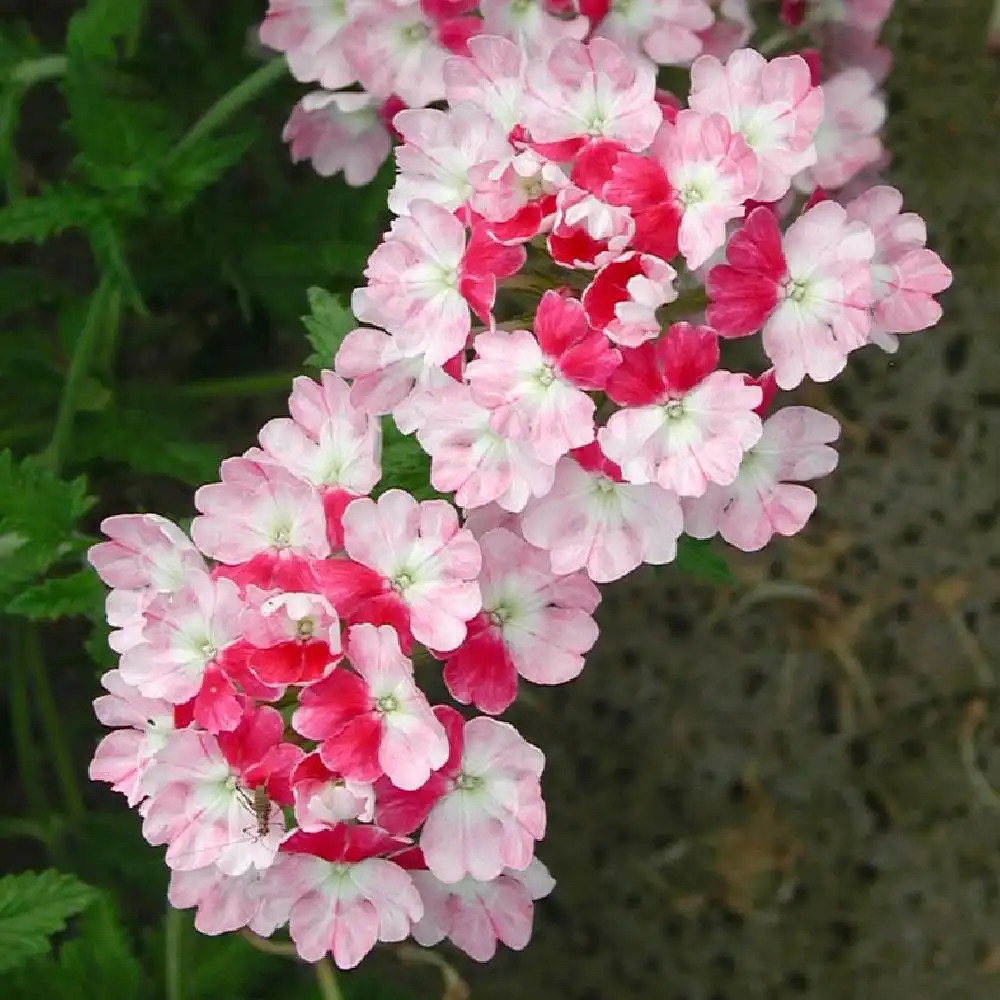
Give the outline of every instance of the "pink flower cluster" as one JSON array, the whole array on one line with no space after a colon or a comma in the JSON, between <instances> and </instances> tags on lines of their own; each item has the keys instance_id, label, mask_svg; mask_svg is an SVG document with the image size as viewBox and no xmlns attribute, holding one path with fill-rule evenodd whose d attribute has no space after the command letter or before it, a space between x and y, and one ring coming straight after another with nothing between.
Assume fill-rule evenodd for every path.
<instances>
[{"instance_id":1,"label":"pink flower cluster","mask_svg":"<svg viewBox=\"0 0 1000 1000\"><path fill-rule=\"evenodd\" d=\"M700 0L580 8L601 30L584 42L574 20L529 2L481 4L482 17L505 32L488 35L457 0L412 5L369 0L338 7L273 0L268 20L298 73L315 75L322 64L349 67L323 84L368 83L353 45L403 37L428 46L451 23L462 54L440 55L443 108L409 107L395 113L398 173L388 201L394 216L351 301L358 322L319 381L296 379L287 416L262 428L258 446L221 464L221 481L199 489L190 536L155 514L109 517L90 560L111 589L106 606L119 667L105 675L96 713L113 730L99 745L90 774L121 792L140 813L148 841L167 846L171 903L197 909L196 926L209 935L244 927L267 936L286 924L302 958L355 966L378 941L434 944L446 937L477 960L528 943L535 902L555 884L533 850L545 833L541 751L496 717L514 702L521 681L554 685L576 678L597 638L598 585L674 559L683 535L753 551L804 528L818 502L808 483L836 467L837 420L807 405L773 405L805 380L828 383L867 344L896 351L899 337L934 325L951 276L895 188L861 181L871 153L854 153L838 100L863 117L863 101L817 83L814 53L767 59L752 49L697 53L709 25L693 23L690 38L656 20L709 7ZM380 481L384 419L429 454L431 485L447 499L423 501ZM656 89L655 61L693 60L687 103ZM485 714L470 717L427 698L423 679L438 661L450 697ZM887 5L858 1L844 8L871 28ZM405 13L434 23L423 35L387 28ZM407 78L384 48L376 72ZM743 5L726 1L712 8L735 20ZM841 138L824 150L823 129L843 126Z\"/></svg>"},{"instance_id":2,"label":"pink flower cluster","mask_svg":"<svg viewBox=\"0 0 1000 1000\"><path fill-rule=\"evenodd\" d=\"M322 176L343 172L347 183L361 186L372 179L389 153L394 135L392 117L399 109L424 107L447 98L447 57L467 53L469 39L485 34L507 37L529 54L546 54L560 39L609 38L621 46L635 64L688 66L699 53L745 44L752 28L746 0L652 0L629 4L598 0L270 0L259 40L285 55L292 75L301 82L319 85L296 105L284 131L294 161L309 160Z\"/></svg>"},{"instance_id":3,"label":"pink flower cluster","mask_svg":"<svg viewBox=\"0 0 1000 1000\"><path fill-rule=\"evenodd\" d=\"M687 108L657 92L653 73L607 39L559 41L548 55L532 57L502 37L477 36L445 65L450 109L405 110L397 116L399 173L388 200L397 217L372 257L352 305L365 326L348 334L335 360L338 373L353 380L351 400L371 413L392 415L402 433L413 433L431 459L431 481L481 525L499 526L546 557L554 574L584 573L597 584L618 579L641 564L670 562L682 532L703 539L717 534L747 552L802 529L817 504L806 482L835 468L835 419L806 406L790 406L768 415L776 391L838 376L851 353L872 342L894 350L897 336L934 325L941 312L933 296L950 284L950 272L926 246L924 226L891 187L876 186L843 205L818 192L804 204L795 189L816 165L824 99L806 60L795 54L768 60L750 49L695 59ZM758 352L743 350L740 365L722 366L722 342L759 334ZM468 699L488 711L493 704L469 690Z\"/></svg>"},{"instance_id":4,"label":"pink flower cluster","mask_svg":"<svg viewBox=\"0 0 1000 1000\"><path fill-rule=\"evenodd\" d=\"M223 462L220 482L199 489L190 536L156 514L108 517L89 560L111 589L106 606L119 665L102 678L107 693L95 701L97 716L113 730L99 743L90 777L109 783L139 810L148 842L166 847L172 905L197 908L196 927L211 935L246 927L266 936L286 924L302 958L313 962L329 952L341 968L354 967L378 941L431 944L448 937L479 961L492 957L498 941L522 949L531 934L533 903L555 884L533 851L547 824L540 783L545 757L509 724L484 715L467 719L449 705L431 706L419 682L434 657L445 662L445 680L459 701L478 699L494 714L513 701L518 676L549 685L577 675L596 636L597 588L581 573L557 578L540 552L502 527L474 532L444 500L420 502L396 488L368 497L380 478L381 424L351 402L348 384L326 371L320 381L296 378L288 417L270 421L260 432L260 447Z\"/></svg>"}]
</instances>

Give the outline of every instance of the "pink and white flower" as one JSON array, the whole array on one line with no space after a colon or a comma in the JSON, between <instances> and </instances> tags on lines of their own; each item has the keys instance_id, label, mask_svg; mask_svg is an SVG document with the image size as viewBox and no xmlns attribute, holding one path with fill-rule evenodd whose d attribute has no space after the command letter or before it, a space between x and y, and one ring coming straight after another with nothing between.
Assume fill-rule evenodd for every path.
<instances>
[{"instance_id":1,"label":"pink and white flower","mask_svg":"<svg viewBox=\"0 0 1000 1000\"><path fill-rule=\"evenodd\" d=\"M941 317L941 308L933 296L947 289L953 276L936 253L926 248L926 227L922 218L914 213L902 213L902 193L891 187L880 185L870 189L846 206L847 218L853 222L862 222L871 229L875 238L875 254L872 261L873 291L873 320L870 339L884 350L893 354L898 348L898 335L919 331L935 325Z\"/></svg>"},{"instance_id":2,"label":"pink and white flower","mask_svg":"<svg viewBox=\"0 0 1000 1000\"><path fill-rule=\"evenodd\" d=\"M726 241L726 223L744 215L744 202L755 195L759 181L758 160L740 133L732 130L726 118L717 114L704 116L690 109L678 113L675 124L664 123L654 147L653 155L662 166L674 191L681 218L678 236L678 247L692 270L700 267Z\"/></svg>"},{"instance_id":3,"label":"pink and white flower","mask_svg":"<svg viewBox=\"0 0 1000 1000\"><path fill-rule=\"evenodd\" d=\"M732 54L724 64L712 56L700 56L693 65L690 107L702 115L717 113L725 116L733 130L741 134L757 158L760 170L759 186L754 197L761 202L777 201L787 193L792 177L815 163L817 156L813 138L823 117L823 92L811 83L809 67L800 56L794 55L768 60L752 49L742 49Z\"/></svg>"},{"instance_id":4,"label":"pink and white flower","mask_svg":"<svg viewBox=\"0 0 1000 1000\"><path fill-rule=\"evenodd\" d=\"M455 508L442 500L420 502L397 488L383 494L378 500L360 499L350 505L344 515L345 548L352 560L380 574L407 607L413 637L432 649L449 650L460 644L465 635L466 623L481 609L481 597L476 580L481 567L481 556L478 544L468 530L460 527Z\"/></svg>"},{"instance_id":5,"label":"pink and white flower","mask_svg":"<svg viewBox=\"0 0 1000 1000\"><path fill-rule=\"evenodd\" d=\"M453 708L439 707L434 710L447 731L451 750L447 764L420 789L408 793L381 781L376 788L376 821L390 831L404 836L423 824L420 846L430 871L442 882L455 883L468 875L479 881L491 881L506 869L523 870L531 863L534 843L544 835L546 816L539 783L545 756L507 723L481 716L465 722Z\"/></svg>"},{"instance_id":6,"label":"pink and white flower","mask_svg":"<svg viewBox=\"0 0 1000 1000\"><path fill-rule=\"evenodd\" d=\"M439 43L436 23L416 0L365 0L343 32L343 49L364 90L383 100L395 94L409 107L422 107L445 96L443 68L449 52Z\"/></svg>"},{"instance_id":7,"label":"pink and white flower","mask_svg":"<svg viewBox=\"0 0 1000 1000\"><path fill-rule=\"evenodd\" d=\"M272 460L321 491L342 490L357 496L367 495L380 479L381 429L379 423L351 401L351 386L330 371L322 371L319 384L305 376L295 377L289 403L291 418L275 418L264 424L259 436L262 447Z\"/></svg>"},{"instance_id":8,"label":"pink and white flower","mask_svg":"<svg viewBox=\"0 0 1000 1000\"><path fill-rule=\"evenodd\" d=\"M174 727L174 705L163 699L146 698L135 688L124 682L118 670L111 670L102 675L101 682L108 693L94 700L94 709L98 720L106 726L115 727L98 745L88 771L91 780L106 782L115 790L126 796L129 806L134 807L144 797L140 790L141 780L146 769L166 743Z\"/></svg>"},{"instance_id":9,"label":"pink and white flower","mask_svg":"<svg viewBox=\"0 0 1000 1000\"><path fill-rule=\"evenodd\" d=\"M624 481L619 467L605 457L596 442L559 460L552 489L546 496L529 503L521 518L520 528L528 542L548 553L553 573L561 576L583 569L595 583L606 583L621 578L644 562L659 565L671 562L676 556L677 540L683 529L683 519L677 495L655 483L634 485Z\"/></svg>"},{"instance_id":10,"label":"pink and white flower","mask_svg":"<svg viewBox=\"0 0 1000 1000\"><path fill-rule=\"evenodd\" d=\"M290 906L287 901L273 892L273 888L284 880L291 856L278 854L268 868L262 870L252 867L238 875L227 875L214 865L192 870L172 870L167 895L170 905L177 909L197 908L193 925L200 933L212 936L230 932L246 927L261 936L268 937L289 920Z\"/></svg>"},{"instance_id":11,"label":"pink and white flower","mask_svg":"<svg viewBox=\"0 0 1000 1000\"><path fill-rule=\"evenodd\" d=\"M430 201L452 212L464 205L473 193L470 171L479 165L507 161L515 152L507 141L505 130L496 120L472 104L465 104L445 111L428 108L402 110L395 116L393 124L404 142L395 150L399 174L388 196L389 208L398 215L408 214L411 203L419 199Z\"/></svg>"},{"instance_id":12,"label":"pink and white flower","mask_svg":"<svg viewBox=\"0 0 1000 1000\"><path fill-rule=\"evenodd\" d=\"M764 208L755 209L741 230L733 235L727 247L727 264L712 268L706 284L710 300L706 318L725 336L743 336L763 327L763 347L774 366L777 385L785 390L798 386L806 375L818 382L831 381L845 366L848 353L867 342L871 324L872 277L871 260L876 249L872 232L862 221L850 221L844 208L829 200L815 205L793 222L782 239L774 214Z\"/></svg>"},{"instance_id":13,"label":"pink and white flower","mask_svg":"<svg viewBox=\"0 0 1000 1000\"><path fill-rule=\"evenodd\" d=\"M323 558L329 554L324 507L317 489L262 454L260 459L241 457L225 459L220 468L221 482L200 487L195 494L195 505L201 513L192 521L191 536L200 550L220 562L231 565L243 563L260 554L280 558L292 556Z\"/></svg>"},{"instance_id":14,"label":"pink and white flower","mask_svg":"<svg viewBox=\"0 0 1000 1000\"><path fill-rule=\"evenodd\" d=\"M391 150L391 137L379 113L382 102L368 94L351 92L334 92L319 90L307 94L295 105L282 133L282 139L289 144L292 162L308 160L319 175L324 177L342 173L347 184L354 186L364 186L374 179Z\"/></svg>"},{"instance_id":15,"label":"pink and white flower","mask_svg":"<svg viewBox=\"0 0 1000 1000\"><path fill-rule=\"evenodd\" d=\"M273 889L275 896L282 896L290 907L289 932L301 957L307 962L317 962L330 952L338 969L355 968L378 941L395 942L404 940L423 913L423 904L408 872L382 855L400 851L408 845L376 828L341 824L331 829L313 833L295 831L281 847L291 855L283 872L283 881Z\"/></svg>"},{"instance_id":16,"label":"pink and white flower","mask_svg":"<svg viewBox=\"0 0 1000 1000\"><path fill-rule=\"evenodd\" d=\"M877 90L877 81L868 71L860 67L851 67L840 72L822 85L824 116L815 134L816 163L797 177L795 183L799 191L808 192L817 186L829 191L840 188L866 167L880 161L884 152L879 134L886 117L886 102Z\"/></svg>"},{"instance_id":17,"label":"pink and white flower","mask_svg":"<svg viewBox=\"0 0 1000 1000\"><path fill-rule=\"evenodd\" d=\"M799 483L831 473L837 464L837 452L828 445L839 437L840 426L833 417L808 407L790 406L777 411L764 422L761 438L746 454L736 479L727 486L711 486L703 497L684 500L685 532L697 538L708 538L719 532L727 542L744 551L753 552L763 548L775 534L790 536L802 529L816 507L817 500L815 492Z\"/></svg>"},{"instance_id":18,"label":"pink and white flower","mask_svg":"<svg viewBox=\"0 0 1000 1000\"><path fill-rule=\"evenodd\" d=\"M592 616L600 599L599 591L582 573L554 576L547 555L504 528L492 529L480 538L484 564L479 580L483 596L483 611L471 625L465 642L447 657L443 676L452 696L461 703L470 703L490 714L500 714L515 700L519 676L536 684L562 684L576 677L584 667L584 655L596 643L598 630Z\"/></svg>"},{"instance_id":19,"label":"pink and white flower","mask_svg":"<svg viewBox=\"0 0 1000 1000\"><path fill-rule=\"evenodd\" d=\"M448 742L444 731L414 680L412 663L402 655L394 628L360 623L349 630L346 653L354 672L340 668L303 691L291 723L301 735L320 741L319 754L325 766L353 781L372 782L383 774L398 788L413 789L420 787L448 758Z\"/></svg>"},{"instance_id":20,"label":"pink and white flower","mask_svg":"<svg viewBox=\"0 0 1000 1000\"><path fill-rule=\"evenodd\" d=\"M414 401L414 408L419 411L417 440L431 457L431 484L441 492L454 492L456 504L464 508L473 508L495 501L505 509L515 512L522 510L530 497L544 495L551 487L554 474L553 466L536 457L522 442L503 437L492 428L492 411L476 402L468 385L456 384L420 394Z\"/></svg>"},{"instance_id":21,"label":"pink and white flower","mask_svg":"<svg viewBox=\"0 0 1000 1000\"><path fill-rule=\"evenodd\" d=\"M259 32L260 40L267 47L285 54L292 75L301 82L318 82L325 88L331 90L350 85L356 79L356 72L345 54L344 43L344 29L349 22L353 7L358 6L358 0L345 0L337 4L329 0L269 0L268 11Z\"/></svg>"},{"instance_id":22,"label":"pink and white flower","mask_svg":"<svg viewBox=\"0 0 1000 1000\"><path fill-rule=\"evenodd\" d=\"M588 322L616 343L626 347L634 347L659 335L660 324L656 314L659 308L675 300L678 294L673 283L678 274L672 267L653 255L628 252L602 267L582 295L582 302Z\"/></svg>"},{"instance_id":23,"label":"pink and white flower","mask_svg":"<svg viewBox=\"0 0 1000 1000\"><path fill-rule=\"evenodd\" d=\"M478 5L483 17L483 31L485 35L499 35L510 39L522 50L534 56L544 56L559 42L565 39L579 40L586 36L589 26L585 18L569 18L557 16L554 5L546 0L480 0Z\"/></svg>"},{"instance_id":24,"label":"pink and white flower","mask_svg":"<svg viewBox=\"0 0 1000 1000\"><path fill-rule=\"evenodd\" d=\"M207 570L204 559L182 530L167 519L155 514L125 514L105 518L101 523L101 531L111 540L93 545L88 552L88 560L105 583L112 588L158 593L170 593L182 589L190 573Z\"/></svg>"},{"instance_id":25,"label":"pink and white flower","mask_svg":"<svg viewBox=\"0 0 1000 1000\"><path fill-rule=\"evenodd\" d=\"M240 635L239 623L243 605L237 586L228 579L212 579L202 571L190 574L183 591L158 596L146 610L142 642L127 650L121 658L119 666L122 681L138 689L143 696L180 704L197 695L208 666Z\"/></svg>"},{"instance_id":26,"label":"pink and white flower","mask_svg":"<svg viewBox=\"0 0 1000 1000\"><path fill-rule=\"evenodd\" d=\"M655 64L688 66L702 50L701 33L707 31L714 23L714 15L708 0L633 0L627 3L615 3L610 0L580 0L580 11L592 20L595 36L608 38L627 52L646 57Z\"/></svg>"},{"instance_id":27,"label":"pink and white flower","mask_svg":"<svg viewBox=\"0 0 1000 1000\"><path fill-rule=\"evenodd\" d=\"M609 396L626 407L614 413L597 436L605 456L620 466L625 480L636 485L654 483L681 496L701 496L709 483L728 484L737 476L743 453L758 440L762 423L754 410L761 400L761 389L746 384L742 375L716 370L719 360L718 337L713 329L677 322L663 338L623 353L623 364L608 383Z\"/></svg>"},{"instance_id":28,"label":"pink and white flower","mask_svg":"<svg viewBox=\"0 0 1000 1000\"><path fill-rule=\"evenodd\" d=\"M555 881L541 862L534 858L524 871L505 870L493 880L484 882L467 877L450 884L441 882L429 871L414 870L410 873L424 903L424 916L413 928L413 938L424 947L431 947L446 938L476 961L487 962L494 956L498 942L516 951L522 950L531 938L534 902L548 895L555 886Z\"/></svg>"},{"instance_id":29,"label":"pink and white flower","mask_svg":"<svg viewBox=\"0 0 1000 1000\"><path fill-rule=\"evenodd\" d=\"M523 87L523 77L526 60L524 49L508 39L494 35L486 34L469 38L467 56L449 58L443 68L448 104L454 108L466 103L473 105L498 123L506 135L518 124Z\"/></svg>"},{"instance_id":30,"label":"pink and white flower","mask_svg":"<svg viewBox=\"0 0 1000 1000\"><path fill-rule=\"evenodd\" d=\"M283 815L277 804L271 802L267 834L258 838L247 789L240 781L240 769L233 766L223 753L217 738L206 732L184 729L172 732L143 777L141 789L150 795L143 807L143 835L153 845L168 843L165 859L169 867L181 870L191 870L213 865L227 875L240 875L252 868L265 869L273 862L284 833ZM260 709L277 717L278 729L284 728L275 709Z\"/></svg>"},{"instance_id":31,"label":"pink and white flower","mask_svg":"<svg viewBox=\"0 0 1000 1000\"><path fill-rule=\"evenodd\" d=\"M491 410L490 427L504 438L522 441L536 458L553 466L564 453L594 440L594 402L583 389L601 389L620 362L620 355L610 347L605 337L590 328L579 301L550 290L543 295L535 314L534 333L526 330L485 332L475 339L476 358L467 365L465 374L474 399Z\"/></svg>"},{"instance_id":32,"label":"pink and white flower","mask_svg":"<svg viewBox=\"0 0 1000 1000\"><path fill-rule=\"evenodd\" d=\"M295 818L298 828L306 832L318 832L345 821L371 822L374 817L374 790L371 784L347 779L327 768L318 752L311 752L298 761L291 773L290 780L294 801Z\"/></svg>"},{"instance_id":33,"label":"pink and white flower","mask_svg":"<svg viewBox=\"0 0 1000 1000\"><path fill-rule=\"evenodd\" d=\"M649 65L637 65L611 42L598 37L588 44L567 40L558 42L547 59L531 61L527 69L522 121L535 142L548 143L603 137L617 140L630 150L641 151L650 145L662 120L662 113L654 98L655 74Z\"/></svg>"}]
</instances>

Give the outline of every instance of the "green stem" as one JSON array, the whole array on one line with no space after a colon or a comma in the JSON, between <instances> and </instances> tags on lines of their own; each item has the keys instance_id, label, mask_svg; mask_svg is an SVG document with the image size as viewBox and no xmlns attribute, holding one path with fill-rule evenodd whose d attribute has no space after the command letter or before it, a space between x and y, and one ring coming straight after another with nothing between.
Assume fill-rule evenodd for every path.
<instances>
[{"instance_id":1,"label":"green stem","mask_svg":"<svg viewBox=\"0 0 1000 1000\"><path fill-rule=\"evenodd\" d=\"M82 820L85 814L83 799L64 736L64 727L57 708L46 668L43 651L36 626L29 626L26 634L25 651L32 676L35 698L48 748L69 816L74 821Z\"/></svg>"},{"instance_id":2,"label":"green stem","mask_svg":"<svg viewBox=\"0 0 1000 1000\"><path fill-rule=\"evenodd\" d=\"M282 55L264 64L223 95L202 115L179 141L169 155L168 160L174 158L193 144L216 129L267 89L287 74L286 61Z\"/></svg>"},{"instance_id":3,"label":"green stem","mask_svg":"<svg viewBox=\"0 0 1000 1000\"><path fill-rule=\"evenodd\" d=\"M184 1000L183 973L183 952L184 916L182 912L168 905L165 921L165 966L166 1000Z\"/></svg>"},{"instance_id":4,"label":"green stem","mask_svg":"<svg viewBox=\"0 0 1000 1000\"><path fill-rule=\"evenodd\" d=\"M339 987L335 973L331 964L325 957L314 965L318 987L323 1000L343 1000L343 995Z\"/></svg>"},{"instance_id":5,"label":"green stem","mask_svg":"<svg viewBox=\"0 0 1000 1000\"><path fill-rule=\"evenodd\" d=\"M11 81L22 86L27 87L46 80L57 78L65 73L68 65L68 61L66 55L51 55L25 60L15 66L10 75Z\"/></svg>"},{"instance_id":6,"label":"green stem","mask_svg":"<svg viewBox=\"0 0 1000 1000\"><path fill-rule=\"evenodd\" d=\"M18 622L12 631L14 636L8 660L10 721L14 744L19 779L26 798L29 812L36 816L48 815L48 809L39 758L35 751L31 722L31 704L28 675L28 631L34 627L26 622Z\"/></svg>"},{"instance_id":7,"label":"green stem","mask_svg":"<svg viewBox=\"0 0 1000 1000\"><path fill-rule=\"evenodd\" d=\"M70 442L79 394L91 367L94 353L100 341L100 332L113 297L111 279L104 274L98 287L92 295L89 308L81 331L74 346L60 401L53 433L48 445L41 457L54 471L58 471L61 466Z\"/></svg>"}]
</instances>

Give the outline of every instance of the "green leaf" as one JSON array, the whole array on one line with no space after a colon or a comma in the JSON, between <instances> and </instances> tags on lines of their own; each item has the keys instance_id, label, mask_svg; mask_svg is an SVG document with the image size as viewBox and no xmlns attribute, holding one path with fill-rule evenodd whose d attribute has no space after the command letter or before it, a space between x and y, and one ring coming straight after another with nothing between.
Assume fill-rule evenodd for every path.
<instances>
[{"instance_id":1,"label":"green leaf","mask_svg":"<svg viewBox=\"0 0 1000 1000\"><path fill-rule=\"evenodd\" d=\"M61 559L82 552L87 542L77 531L77 522L94 502L87 494L86 480L82 477L71 481L61 479L36 458L28 458L16 463L10 451L0 452L0 600L4 606L25 584L46 571Z\"/></svg>"},{"instance_id":2,"label":"green leaf","mask_svg":"<svg viewBox=\"0 0 1000 1000\"><path fill-rule=\"evenodd\" d=\"M678 540L677 556L671 566L683 573L718 582L734 583L735 579L725 559L712 545L711 540L696 539L682 534Z\"/></svg>"},{"instance_id":3,"label":"green leaf","mask_svg":"<svg viewBox=\"0 0 1000 1000\"><path fill-rule=\"evenodd\" d=\"M94 572L89 567L67 576L48 579L36 585L22 590L6 607L6 612L35 620L48 620L77 615L97 616L103 607L105 592L102 584Z\"/></svg>"},{"instance_id":4,"label":"green leaf","mask_svg":"<svg viewBox=\"0 0 1000 1000\"><path fill-rule=\"evenodd\" d=\"M401 434L389 416L382 419L383 437L382 460L382 478L375 492L376 497L390 488L401 488L420 500L443 498L430 484L430 458L414 437Z\"/></svg>"},{"instance_id":5,"label":"green leaf","mask_svg":"<svg viewBox=\"0 0 1000 1000\"><path fill-rule=\"evenodd\" d=\"M20 199L0 208L0 243L34 242L39 243L71 227L88 227L101 216L103 210L100 200L87 192L70 184L50 186L34 197Z\"/></svg>"},{"instance_id":6,"label":"green leaf","mask_svg":"<svg viewBox=\"0 0 1000 1000\"><path fill-rule=\"evenodd\" d=\"M117 1000L138 1000L144 991L142 965L136 957L117 917L113 903L108 895L102 894L87 910L80 920L80 935L60 945L56 958L50 955L42 959L36 959L4 978L4 1000L36 1000L39 996L51 1000L84 1000L113 997Z\"/></svg>"},{"instance_id":7,"label":"green leaf","mask_svg":"<svg viewBox=\"0 0 1000 1000\"><path fill-rule=\"evenodd\" d=\"M117 43L121 40L125 41L129 49L134 49L141 27L147 0L89 0L86 4L71 17L67 32L67 51L71 58L82 58L104 60L116 60L119 55Z\"/></svg>"},{"instance_id":8,"label":"green leaf","mask_svg":"<svg viewBox=\"0 0 1000 1000\"><path fill-rule=\"evenodd\" d=\"M126 463L134 472L145 475L163 475L197 487L215 478L224 455L223 449L214 443L189 439L191 435L190 428L184 426L183 414L159 413L142 410L114 408L98 414L81 415L79 439L74 459L81 462L100 460Z\"/></svg>"},{"instance_id":9,"label":"green leaf","mask_svg":"<svg viewBox=\"0 0 1000 1000\"><path fill-rule=\"evenodd\" d=\"M307 292L312 315L301 317L307 329L307 339L315 351L305 362L306 366L319 369L332 366L333 360L341 344L348 333L358 325L350 309L343 305L339 298L319 287L310 287Z\"/></svg>"},{"instance_id":10,"label":"green leaf","mask_svg":"<svg viewBox=\"0 0 1000 1000\"><path fill-rule=\"evenodd\" d=\"M41 873L28 872L0 879L0 972L7 971L35 956L47 953L50 948L49 937L64 929L66 919L82 911L93 902L97 895L96 891L72 876L49 870Z\"/></svg>"},{"instance_id":11,"label":"green leaf","mask_svg":"<svg viewBox=\"0 0 1000 1000\"><path fill-rule=\"evenodd\" d=\"M247 129L242 131L220 136L207 136L182 150L170 159L165 175L160 182L161 191L167 211L176 212L186 207L197 194L217 181L224 173L241 160L258 135L256 129Z\"/></svg>"}]
</instances>

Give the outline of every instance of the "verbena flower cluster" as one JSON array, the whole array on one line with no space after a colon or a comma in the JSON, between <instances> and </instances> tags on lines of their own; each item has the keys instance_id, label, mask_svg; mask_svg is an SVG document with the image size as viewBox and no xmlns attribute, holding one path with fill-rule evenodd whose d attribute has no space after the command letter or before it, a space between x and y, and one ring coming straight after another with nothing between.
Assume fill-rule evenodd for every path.
<instances>
[{"instance_id":1,"label":"verbena flower cluster","mask_svg":"<svg viewBox=\"0 0 1000 1000\"><path fill-rule=\"evenodd\" d=\"M555 885L533 850L545 831L541 752L498 716L516 699L519 683L559 684L578 676L597 637L598 585L675 558L680 537L721 538L746 552L803 529L817 503L807 483L836 467L837 420L807 405L776 405L806 379L827 383L867 344L895 351L898 337L934 325L950 275L896 189L862 180L884 158L877 134L885 108L860 64L818 83L824 55L765 57L751 49L695 55L686 102L656 89L655 59L674 35L651 15L634 23L616 8L599 12L608 29L583 42L574 22L526 2L479 6L487 26L504 12L531 12L541 44L468 30L459 55L441 56L442 108L406 108L396 113L398 175L388 198L394 217L351 304L362 326L346 335L331 372L294 381L288 416L267 423L255 448L222 464L220 482L199 489L190 536L155 514L109 517L90 559L106 583L118 668L105 675L96 713L110 728L90 768L139 810L148 841L167 845L171 903L197 909L196 927L209 934L245 927L266 936L285 924L302 958L355 966L377 942L450 940L479 961L529 941L534 903ZM381 480L382 420L391 419L429 455L431 484L445 499L421 501ZM466 6L347 3L344 26L298 39L300 53L348 43L365 17L468 15ZM843 7L859 24L835 26L831 52L863 53L888 4L856 1ZM428 700L439 669L451 698L481 715ZM677 0L641 10L695 10L710 5ZM307 9L274 0L269 19ZM790 22L813 5L784 4Z\"/></svg>"}]
</instances>

